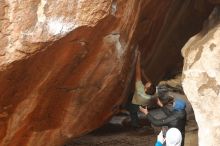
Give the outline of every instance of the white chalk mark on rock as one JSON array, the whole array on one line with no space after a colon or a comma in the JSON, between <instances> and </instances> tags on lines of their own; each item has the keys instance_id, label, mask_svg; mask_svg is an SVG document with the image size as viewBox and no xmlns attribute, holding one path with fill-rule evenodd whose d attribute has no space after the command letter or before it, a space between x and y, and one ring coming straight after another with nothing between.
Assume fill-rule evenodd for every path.
<instances>
[{"instance_id":1,"label":"white chalk mark on rock","mask_svg":"<svg viewBox=\"0 0 220 146\"><path fill-rule=\"evenodd\" d=\"M75 22L65 22L64 23L63 18L55 18L51 19L47 22L49 31L50 34L55 35L60 34L64 34L76 28L77 26L77 25L73 23Z\"/></svg>"}]
</instances>

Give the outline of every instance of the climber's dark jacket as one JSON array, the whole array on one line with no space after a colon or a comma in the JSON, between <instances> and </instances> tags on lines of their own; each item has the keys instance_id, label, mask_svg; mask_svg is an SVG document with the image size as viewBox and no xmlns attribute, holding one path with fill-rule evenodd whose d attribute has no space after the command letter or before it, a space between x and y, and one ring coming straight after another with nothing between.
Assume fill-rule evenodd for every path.
<instances>
[{"instance_id":1,"label":"climber's dark jacket","mask_svg":"<svg viewBox=\"0 0 220 146\"><path fill-rule=\"evenodd\" d=\"M181 131L182 137L182 146L184 145L185 132L186 118L186 114L187 116L185 109L186 105L184 101L178 101L180 100L174 102L174 109L171 111L165 107L162 108L163 111L166 115L166 117L161 119L157 119L152 116L151 113L149 113L147 114L147 118L153 125L158 126L168 126L170 128L174 127L179 129Z\"/></svg>"}]
</instances>

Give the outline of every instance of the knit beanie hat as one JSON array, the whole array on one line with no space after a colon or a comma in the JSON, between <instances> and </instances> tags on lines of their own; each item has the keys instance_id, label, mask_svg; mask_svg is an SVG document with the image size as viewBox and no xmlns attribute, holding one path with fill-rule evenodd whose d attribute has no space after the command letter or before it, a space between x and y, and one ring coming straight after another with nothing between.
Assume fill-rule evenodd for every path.
<instances>
[{"instance_id":1,"label":"knit beanie hat","mask_svg":"<svg viewBox=\"0 0 220 146\"><path fill-rule=\"evenodd\" d=\"M166 146L181 146L182 136L180 131L176 128L171 128L167 131L166 136Z\"/></svg>"},{"instance_id":2,"label":"knit beanie hat","mask_svg":"<svg viewBox=\"0 0 220 146\"><path fill-rule=\"evenodd\" d=\"M183 110L186 108L186 102L183 100L179 99L175 99L174 106L174 110L178 111Z\"/></svg>"}]
</instances>

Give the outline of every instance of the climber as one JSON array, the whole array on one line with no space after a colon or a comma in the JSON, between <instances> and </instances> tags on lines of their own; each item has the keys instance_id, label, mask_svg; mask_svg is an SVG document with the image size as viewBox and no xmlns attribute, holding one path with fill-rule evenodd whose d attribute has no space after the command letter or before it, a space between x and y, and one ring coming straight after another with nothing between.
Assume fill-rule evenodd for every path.
<instances>
[{"instance_id":1,"label":"climber","mask_svg":"<svg viewBox=\"0 0 220 146\"><path fill-rule=\"evenodd\" d=\"M140 105L148 105L150 100L153 96L151 95L154 95L156 91L156 86L151 82L147 76L146 77L147 81L145 85L143 85L141 77L141 73L140 56L140 52L138 52L136 67L136 76L135 91L132 101L133 104Z\"/></svg>"},{"instance_id":2,"label":"climber","mask_svg":"<svg viewBox=\"0 0 220 146\"><path fill-rule=\"evenodd\" d=\"M155 146L163 146L165 142L165 146L181 146L182 138L181 132L176 128L172 128L168 129L168 130L165 135L165 137L163 136L163 132L161 131L157 137L157 143L156 141Z\"/></svg>"},{"instance_id":3,"label":"climber","mask_svg":"<svg viewBox=\"0 0 220 146\"><path fill-rule=\"evenodd\" d=\"M135 90L134 95L132 94L131 93L129 98L132 98L132 103L129 103L128 107L129 113L130 111L131 123L132 127L136 128L140 128L138 114L137 114L139 109L139 105L148 105L150 101L153 97L152 95L156 92L156 88L148 78L147 81L147 82L144 86L141 79L141 74L140 57L140 53L139 50L137 54L136 69L136 77Z\"/></svg>"},{"instance_id":4,"label":"climber","mask_svg":"<svg viewBox=\"0 0 220 146\"><path fill-rule=\"evenodd\" d=\"M163 111L166 115L166 117L161 119L157 119L152 116L149 112L147 108L142 108L144 107L139 106L140 111L146 115L148 120L154 125L157 126L167 126L170 128L174 127L180 130L180 131L182 135L182 142L181 146L184 146L185 130L186 121L186 117L187 115L185 110L186 106L186 102L181 99L175 99L174 103L173 104L173 110L171 111L166 108L162 103L158 97L157 99L157 104L161 107Z\"/></svg>"}]
</instances>

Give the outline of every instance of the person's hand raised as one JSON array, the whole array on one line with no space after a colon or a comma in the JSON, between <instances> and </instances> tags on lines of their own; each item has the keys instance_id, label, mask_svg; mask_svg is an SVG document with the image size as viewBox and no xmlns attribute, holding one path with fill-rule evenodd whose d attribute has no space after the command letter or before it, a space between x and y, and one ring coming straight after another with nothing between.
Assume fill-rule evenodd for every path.
<instances>
[{"instance_id":1,"label":"person's hand raised","mask_svg":"<svg viewBox=\"0 0 220 146\"><path fill-rule=\"evenodd\" d=\"M163 136L162 130L158 135L157 137L157 141L159 141L162 145L165 141L165 138Z\"/></svg>"},{"instance_id":2,"label":"person's hand raised","mask_svg":"<svg viewBox=\"0 0 220 146\"><path fill-rule=\"evenodd\" d=\"M146 108L148 107L144 108L141 106L139 106L139 110L146 115L149 113L148 109Z\"/></svg>"},{"instance_id":3,"label":"person's hand raised","mask_svg":"<svg viewBox=\"0 0 220 146\"><path fill-rule=\"evenodd\" d=\"M157 104L161 107L163 107L163 103L161 102L159 98L157 98Z\"/></svg>"}]
</instances>

